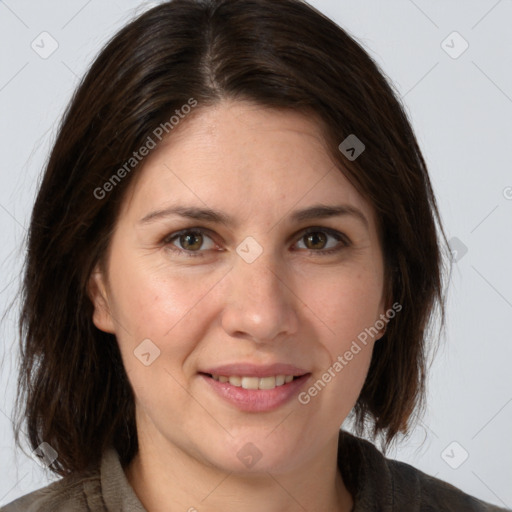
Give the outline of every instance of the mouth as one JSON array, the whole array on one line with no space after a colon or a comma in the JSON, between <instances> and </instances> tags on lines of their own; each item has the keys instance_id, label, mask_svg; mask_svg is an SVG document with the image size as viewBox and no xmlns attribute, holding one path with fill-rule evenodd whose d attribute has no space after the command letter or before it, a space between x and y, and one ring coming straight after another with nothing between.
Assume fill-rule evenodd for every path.
<instances>
[{"instance_id":1,"label":"mouth","mask_svg":"<svg viewBox=\"0 0 512 512\"><path fill-rule=\"evenodd\" d=\"M221 383L227 383L233 386L249 390L269 390L286 385L295 380L299 379L305 375L286 375L282 374L278 375L261 377L255 376L239 376L237 375L233 376L209 374L210 373L199 373Z\"/></svg>"},{"instance_id":2,"label":"mouth","mask_svg":"<svg viewBox=\"0 0 512 512\"><path fill-rule=\"evenodd\" d=\"M210 393L233 406L237 409L244 412L269 412L283 406L294 398L306 384L312 374L308 372L299 375L281 374L261 376L249 375L224 375L215 373L199 372L198 376L207 385L206 392Z\"/></svg>"}]
</instances>

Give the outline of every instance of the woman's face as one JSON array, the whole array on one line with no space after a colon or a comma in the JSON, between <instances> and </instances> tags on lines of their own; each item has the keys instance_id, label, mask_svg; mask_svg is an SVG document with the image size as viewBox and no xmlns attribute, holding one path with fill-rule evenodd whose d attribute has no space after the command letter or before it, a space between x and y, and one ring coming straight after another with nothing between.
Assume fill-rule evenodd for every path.
<instances>
[{"instance_id":1,"label":"woman's face","mask_svg":"<svg viewBox=\"0 0 512 512\"><path fill-rule=\"evenodd\" d=\"M163 449L177 449L206 464L229 471L286 471L311 461L336 436L343 421L354 406L367 374L374 342L381 334L363 344L356 337L376 323L385 311L383 260L372 209L328 158L319 128L313 120L295 112L280 112L243 102L225 102L201 111L174 128L169 139L146 158L137 180L124 201L110 246L105 275L95 272L91 281L95 305L94 322L99 329L115 333L136 400L138 434ZM340 208L341 214L327 216L313 215L316 207ZM301 377L282 384L283 375Z\"/></svg>"}]
</instances>

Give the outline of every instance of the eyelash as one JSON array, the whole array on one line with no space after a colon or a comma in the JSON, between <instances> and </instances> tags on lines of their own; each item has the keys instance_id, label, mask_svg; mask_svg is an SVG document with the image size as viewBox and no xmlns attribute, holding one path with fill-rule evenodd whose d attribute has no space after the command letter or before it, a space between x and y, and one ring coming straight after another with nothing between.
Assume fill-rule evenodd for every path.
<instances>
[{"instance_id":1,"label":"eyelash","mask_svg":"<svg viewBox=\"0 0 512 512\"><path fill-rule=\"evenodd\" d=\"M325 250L319 249L320 250L306 249L309 254L324 256L334 254L351 245L350 240L344 234L332 229L323 227L311 227L304 230L298 240L299 240L312 233L322 232L334 238L339 242L342 242L342 245L337 247ZM204 251L200 250L196 251L191 251L178 248L171 243L182 235L192 233L205 235L212 238L207 234L211 232L207 229L198 227L199 228L189 228L167 235L162 242L167 245L171 251L184 254L189 257L204 257Z\"/></svg>"}]
</instances>

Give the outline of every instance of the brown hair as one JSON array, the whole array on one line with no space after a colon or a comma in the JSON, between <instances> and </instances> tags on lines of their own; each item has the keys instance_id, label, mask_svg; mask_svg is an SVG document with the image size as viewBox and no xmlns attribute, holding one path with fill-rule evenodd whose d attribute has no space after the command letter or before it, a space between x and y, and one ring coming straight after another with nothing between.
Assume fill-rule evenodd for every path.
<instances>
[{"instance_id":1,"label":"brown hair","mask_svg":"<svg viewBox=\"0 0 512 512\"><path fill-rule=\"evenodd\" d=\"M323 128L330 153L349 180L375 208L384 256L389 297L403 307L374 349L369 372L353 412L358 433L362 433L370 419L373 423L372 436L385 435L386 448L399 433L407 433L413 412L424 406L425 390L427 329L438 304L444 325L442 259L435 223L446 241L424 160L401 103L379 68L362 47L340 27L302 0L173 0L147 11L118 32L100 53L78 87L66 111L44 173L31 218L24 275L20 324L21 354L16 405L20 423L25 420L32 449L46 441L59 455L50 469L61 476L98 464L104 448L113 444L125 465L137 453L134 396L123 366L115 336L96 329L92 322L93 307L87 293L87 284L94 266L104 258L124 194L142 165L135 167L98 199L97 190L113 176L173 113L194 98L198 105L190 115L225 98L253 101L263 106L314 114ZM365 151L352 162L337 147L351 133L365 144Z\"/></svg>"}]
</instances>

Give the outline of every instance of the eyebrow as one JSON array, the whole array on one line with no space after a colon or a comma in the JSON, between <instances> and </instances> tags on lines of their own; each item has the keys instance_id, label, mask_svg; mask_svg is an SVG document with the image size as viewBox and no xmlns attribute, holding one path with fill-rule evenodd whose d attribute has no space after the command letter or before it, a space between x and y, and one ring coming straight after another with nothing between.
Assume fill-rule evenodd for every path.
<instances>
[{"instance_id":1,"label":"eyebrow","mask_svg":"<svg viewBox=\"0 0 512 512\"><path fill-rule=\"evenodd\" d=\"M191 206L175 206L160 210L156 210L143 217L140 221L141 224L148 224L163 218L165 218L175 215L185 218L221 224L229 227L237 224L231 216L223 212L209 208L203 208ZM307 208L294 211L289 218L293 222L300 222L308 220L322 219L340 216L351 216L363 223L366 228L369 228L369 223L365 215L358 209L349 205L331 205L317 204Z\"/></svg>"}]
</instances>

